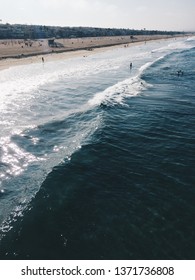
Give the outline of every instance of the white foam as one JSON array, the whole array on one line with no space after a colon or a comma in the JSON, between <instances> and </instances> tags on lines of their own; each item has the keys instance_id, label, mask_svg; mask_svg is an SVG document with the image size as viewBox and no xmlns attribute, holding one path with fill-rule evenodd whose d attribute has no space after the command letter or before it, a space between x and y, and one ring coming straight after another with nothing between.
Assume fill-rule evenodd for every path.
<instances>
[{"instance_id":1,"label":"white foam","mask_svg":"<svg viewBox=\"0 0 195 280\"><path fill-rule=\"evenodd\" d=\"M195 41L195 36L193 37L187 38L186 42L187 41Z\"/></svg>"},{"instance_id":2,"label":"white foam","mask_svg":"<svg viewBox=\"0 0 195 280\"><path fill-rule=\"evenodd\" d=\"M117 84L114 85L109 87L103 91L98 93L91 99L88 102L89 105L93 106L102 105L100 104L110 105L123 104L123 100L128 97L135 96L137 95L148 86L139 76L136 76L117 83Z\"/></svg>"},{"instance_id":3,"label":"white foam","mask_svg":"<svg viewBox=\"0 0 195 280\"><path fill-rule=\"evenodd\" d=\"M123 101L126 98L138 95L141 92L149 87L151 87L151 85L147 83L143 80L142 81L141 76L145 70L151 66L154 63L159 60L163 58L163 56L160 57L153 61L148 62L141 66L138 70L138 74L135 76L119 82L116 84L109 87L103 91L101 92L96 93L93 98L88 101L89 106L95 106L102 105L100 104L115 106L113 105L119 104L124 105Z\"/></svg>"},{"instance_id":4,"label":"white foam","mask_svg":"<svg viewBox=\"0 0 195 280\"><path fill-rule=\"evenodd\" d=\"M169 44L165 46L152 50L152 53L160 53L172 51L175 50L173 51L182 50L189 49L192 47L189 45L185 43L187 42L183 41L175 41L173 42L172 42Z\"/></svg>"}]
</instances>

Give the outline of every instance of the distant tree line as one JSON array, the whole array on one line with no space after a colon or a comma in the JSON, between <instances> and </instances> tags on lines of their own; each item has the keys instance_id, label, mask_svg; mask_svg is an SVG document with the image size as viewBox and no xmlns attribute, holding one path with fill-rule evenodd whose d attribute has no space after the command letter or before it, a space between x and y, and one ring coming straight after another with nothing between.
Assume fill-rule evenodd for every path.
<instances>
[{"instance_id":1,"label":"distant tree line","mask_svg":"<svg viewBox=\"0 0 195 280\"><path fill-rule=\"evenodd\" d=\"M83 27L59 27L55 26L33 25L10 24L0 24L0 39L42 39L55 37L56 38L79 38L83 37L112 36L123 36L146 35L178 35L184 32L167 31L149 30L144 29L140 30L129 29L105 28Z\"/></svg>"}]
</instances>

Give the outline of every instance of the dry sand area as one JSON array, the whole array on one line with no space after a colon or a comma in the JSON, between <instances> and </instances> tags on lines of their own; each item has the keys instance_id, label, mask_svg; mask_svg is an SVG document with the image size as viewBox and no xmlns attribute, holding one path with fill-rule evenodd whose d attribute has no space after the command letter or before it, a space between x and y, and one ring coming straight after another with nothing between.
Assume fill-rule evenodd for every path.
<instances>
[{"instance_id":1,"label":"dry sand area","mask_svg":"<svg viewBox=\"0 0 195 280\"><path fill-rule=\"evenodd\" d=\"M121 45L125 47L128 47L135 44L139 42L144 42L150 40L167 39L173 36L161 35L154 35L148 36L140 35L138 36L124 36L102 37L75 38L69 39L55 39L53 46L48 44L48 39L28 40L17 39L11 40L0 40L0 70L16 65L32 63L36 62L40 62L43 55L45 60L46 61L69 58L75 56L86 56L90 54L90 52L97 51L97 50L102 51L106 48L111 47L117 46Z\"/></svg>"}]
</instances>

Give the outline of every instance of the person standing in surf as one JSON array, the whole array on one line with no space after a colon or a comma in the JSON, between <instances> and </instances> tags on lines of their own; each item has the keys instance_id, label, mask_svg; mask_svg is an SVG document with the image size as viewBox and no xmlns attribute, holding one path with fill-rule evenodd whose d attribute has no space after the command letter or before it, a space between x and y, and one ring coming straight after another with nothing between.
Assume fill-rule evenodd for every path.
<instances>
[{"instance_id":1,"label":"person standing in surf","mask_svg":"<svg viewBox=\"0 0 195 280\"><path fill-rule=\"evenodd\" d=\"M130 69L132 69L132 62L130 62Z\"/></svg>"}]
</instances>

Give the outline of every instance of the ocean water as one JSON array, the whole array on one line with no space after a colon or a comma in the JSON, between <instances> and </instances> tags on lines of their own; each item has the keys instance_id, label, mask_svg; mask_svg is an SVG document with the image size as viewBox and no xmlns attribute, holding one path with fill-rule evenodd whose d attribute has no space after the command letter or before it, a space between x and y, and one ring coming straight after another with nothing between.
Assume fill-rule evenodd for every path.
<instances>
[{"instance_id":1,"label":"ocean water","mask_svg":"<svg viewBox=\"0 0 195 280\"><path fill-rule=\"evenodd\" d=\"M120 48L79 58L14 67L0 72L0 255L0 259L195 259L195 157L195 37L149 42L127 48ZM133 62L132 70L128 65ZM180 69L183 74L177 74Z\"/></svg>"}]
</instances>

